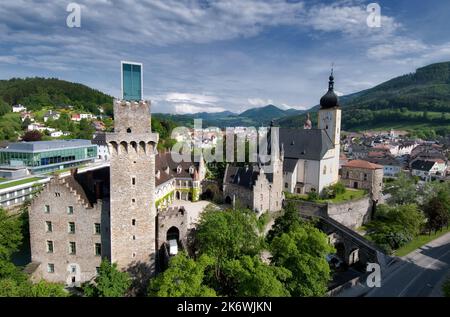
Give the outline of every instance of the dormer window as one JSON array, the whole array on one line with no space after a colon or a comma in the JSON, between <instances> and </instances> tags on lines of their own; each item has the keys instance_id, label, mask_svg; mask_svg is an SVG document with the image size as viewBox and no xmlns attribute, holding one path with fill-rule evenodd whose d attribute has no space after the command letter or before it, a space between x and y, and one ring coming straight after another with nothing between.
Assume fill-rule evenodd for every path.
<instances>
[{"instance_id":1,"label":"dormer window","mask_svg":"<svg viewBox=\"0 0 450 317\"><path fill-rule=\"evenodd\" d=\"M160 177L160 170L157 170L156 173L156 175L155 175L158 180Z\"/></svg>"},{"instance_id":2,"label":"dormer window","mask_svg":"<svg viewBox=\"0 0 450 317\"><path fill-rule=\"evenodd\" d=\"M180 174L182 172L182 168L179 164L177 167L177 174Z\"/></svg>"},{"instance_id":3,"label":"dormer window","mask_svg":"<svg viewBox=\"0 0 450 317\"><path fill-rule=\"evenodd\" d=\"M189 174L194 174L194 168L195 167L191 166L189 168Z\"/></svg>"}]
</instances>

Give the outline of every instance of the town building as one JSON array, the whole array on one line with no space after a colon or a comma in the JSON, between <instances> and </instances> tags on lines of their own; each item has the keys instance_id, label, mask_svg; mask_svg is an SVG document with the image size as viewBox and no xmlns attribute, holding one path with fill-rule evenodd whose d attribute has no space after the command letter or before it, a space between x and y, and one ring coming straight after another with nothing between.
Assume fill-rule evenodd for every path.
<instances>
[{"instance_id":1,"label":"town building","mask_svg":"<svg viewBox=\"0 0 450 317\"><path fill-rule=\"evenodd\" d=\"M88 140L76 139L70 140L39 141L29 142L25 142L11 143L5 148L0 149L0 167L26 167L32 174L48 172L72 167L93 161L97 156L97 147Z\"/></svg>"},{"instance_id":2,"label":"town building","mask_svg":"<svg viewBox=\"0 0 450 317\"><path fill-rule=\"evenodd\" d=\"M376 202L379 201L382 196L383 176L383 166L366 161L362 160L352 160L342 166L341 177L341 181L347 188L362 189L367 190L370 195L371 199Z\"/></svg>"},{"instance_id":3,"label":"town building","mask_svg":"<svg viewBox=\"0 0 450 317\"><path fill-rule=\"evenodd\" d=\"M27 108L24 106L20 104L16 105L14 105L12 106L12 110L14 113L18 113L22 112L27 111Z\"/></svg>"},{"instance_id":4,"label":"town building","mask_svg":"<svg viewBox=\"0 0 450 317\"><path fill-rule=\"evenodd\" d=\"M62 282L68 286L80 286L83 282L92 280L97 274L102 258L110 259L109 200L109 172L106 168L79 174L74 170L70 176L62 177L54 176L32 201L29 210L29 223L32 263L36 263L33 277L40 278L53 282Z\"/></svg>"}]
</instances>

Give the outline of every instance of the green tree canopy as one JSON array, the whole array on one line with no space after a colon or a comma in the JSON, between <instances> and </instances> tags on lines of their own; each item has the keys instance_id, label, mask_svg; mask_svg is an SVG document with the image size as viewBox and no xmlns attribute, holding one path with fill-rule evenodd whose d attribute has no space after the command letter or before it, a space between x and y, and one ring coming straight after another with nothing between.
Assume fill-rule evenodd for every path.
<instances>
[{"instance_id":1,"label":"green tree canopy","mask_svg":"<svg viewBox=\"0 0 450 317\"><path fill-rule=\"evenodd\" d=\"M10 215L2 208L0 208L0 259L9 260L12 254L20 249L18 248L22 243L22 234L21 229L22 223L20 219L17 215Z\"/></svg>"},{"instance_id":2,"label":"green tree canopy","mask_svg":"<svg viewBox=\"0 0 450 317\"><path fill-rule=\"evenodd\" d=\"M87 284L83 286L83 290L85 295L91 297L121 297L125 296L131 286L131 280L127 272L122 272L117 269L117 264L115 263L111 264L108 260L102 260L99 271L94 284Z\"/></svg>"},{"instance_id":3,"label":"green tree canopy","mask_svg":"<svg viewBox=\"0 0 450 317\"><path fill-rule=\"evenodd\" d=\"M216 292L211 288L204 284L205 272L206 268L214 265L214 259L206 255L202 255L196 262L192 259L188 258L186 254L183 252L170 259L169 265L168 269L151 281L148 288L148 296L171 297L207 297L216 296Z\"/></svg>"},{"instance_id":4,"label":"green tree canopy","mask_svg":"<svg viewBox=\"0 0 450 317\"><path fill-rule=\"evenodd\" d=\"M245 255L253 256L258 254L262 246L262 241L257 232L257 219L254 212L245 209L241 210L237 209L233 210L220 211L212 208L208 208L202 213L196 233L196 241L200 254L208 254L217 260L219 267L225 259L235 259Z\"/></svg>"},{"instance_id":5,"label":"green tree canopy","mask_svg":"<svg viewBox=\"0 0 450 317\"><path fill-rule=\"evenodd\" d=\"M245 297L249 296L264 297L281 297L290 296L289 292L283 284L287 279L292 277L292 273L288 270L284 268L266 264L262 262L258 256L253 257L247 256L240 257L242 258L228 261L224 264L223 273L228 284L228 288L232 290L231 296L241 296Z\"/></svg>"},{"instance_id":6,"label":"green tree canopy","mask_svg":"<svg viewBox=\"0 0 450 317\"><path fill-rule=\"evenodd\" d=\"M334 252L334 248L328 244L328 240L326 235L309 223L304 223L300 224L294 224L290 227L288 232L274 238L270 246L273 258L273 264L287 269L292 272L292 276L288 278L285 284L287 289L292 296L324 296L327 290L327 284L330 279L330 267L326 260L326 255Z\"/></svg>"},{"instance_id":7,"label":"green tree canopy","mask_svg":"<svg viewBox=\"0 0 450 317\"><path fill-rule=\"evenodd\" d=\"M407 204L416 202L415 198L417 193L416 186L414 179L402 172L398 176L394 181L387 184L385 188L384 192L391 195L388 200L388 204Z\"/></svg>"}]
</instances>

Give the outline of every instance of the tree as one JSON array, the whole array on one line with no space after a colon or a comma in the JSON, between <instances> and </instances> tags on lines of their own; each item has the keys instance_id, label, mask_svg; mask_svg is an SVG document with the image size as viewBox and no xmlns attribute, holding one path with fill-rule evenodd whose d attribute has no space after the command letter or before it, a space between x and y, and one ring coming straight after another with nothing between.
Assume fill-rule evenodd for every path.
<instances>
[{"instance_id":1,"label":"tree","mask_svg":"<svg viewBox=\"0 0 450 317\"><path fill-rule=\"evenodd\" d=\"M95 130L91 124L87 119L81 119L79 125L79 131L77 134L77 138L82 139L86 139L91 140L94 132L95 132Z\"/></svg>"},{"instance_id":2,"label":"tree","mask_svg":"<svg viewBox=\"0 0 450 317\"><path fill-rule=\"evenodd\" d=\"M111 264L108 260L102 260L99 271L94 284L86 284L82 287L85 295L91 297L121 297L125 296L131 285L131 280L128 273L119 271L116 263Z\"/></svg>"},{"instance_id":3,"label":"tree","mask_svg":"<svg viewBox=\"0 0 450 317\"><path fill-rule=\"evenodd\" d=\"M428 203L424 207L424 212L428 220L426 226L430 233L432 230L436 231L441 229L448 224L449 220L449 215L450 217L448 204L446 201L446 197L444 192L440 192L437 196L430 199Z\"/></svg>"},{"instance_id":4,"label":"tree","mask_svg":"<svg viewBox=\"0 0 450 317\"><path fill-rule=\"evenodd\" d=\"M186 254L183 252L170 259L169 265L168 269L151 281L148 288L148 296L173 297L205 297L216 296L216 292L211 288L204 284L205 272L206 268L214 264L214 259L206 255L202 255L196 262L192 259L188 258Z\"/></svg>"},{"instance_id":5,"label":"tree","mask_svg":"<svg viewBox=\"0 0 450 317\"><path fill-rule=\"evenodd\" d=\"M283 233L287 233L292 225L296 224L300 224L303 222L300 217L299 211L294 202L289 201L287 205L284 209L283 215L277 218L272 228L268 233L267 240L270 244L274 237L281 235Z\"/></svg>"},{"instance_id":6,"label":"tree","mask_svg":"<svg viewBox=\"0 0 450 317\"><path fill-rule=\"evenodd\" d=\"M21 296L32 297L66 297L70 294L68 292L64 290L64 286L61 284L57 283L53 283L42 280L35 284L32 284L28 291L23 295Z\"/></svg>"},{"instance_id":7,"label":"tree","mask_svg":"<svg viewBox=\"0 0 450 317\"><path fill-rule=\"evenodd\" d=\"M292 273L288 270L284 268L266 264L262 262L258 256L253 257L247 256L243 256L242 258L228 261L224 264L223 273L226 278L230 288L233 289L233 293L226 295L233 296L242 296L271 297L290 296L289 292L282 283L292 276Z\"/></svg>"},{"instance_id":8,"label":"tree","mask_svg":"<svg viewBox=\"0 0 450 317\"><path fill-rule=\"evenodd\" d=\"M15 215L9 215L4 209L0 208L0 260L9 260L13 253L19 250L19 247L22 243L22 234L21 229L22 223L19 217Z\"/></svg>"},{"instance_id":9,"label":"tree","mask_svg":"<svg viewBox=\"0 0 450 317\"><path fill-rule=\"evenodd\" d=\"M253 211L241 209L221 211L211 208L207 208L201 216L196 233L196 241L198 248L200 254L208 254L217 260L217 264L219 268L225 259L235 259L245 255L254 256L260 252L262 245L262 241L258 234L257 223L257 219Z\"/></svg>"},{"instance_id":10,"label":"tree","mask_svg":"<svg viewBox=\"0 0 450 317\"><path fill-rule=\"evenodd\" d=\"M287 269L292 272L292 276L286 280L285 285L292 296L324 296L327 290L327 284L330 279L330 268L325 256L334 252L334 249L328 242L327 236L309 223L303 223L301 224L293 224L289 229L289 233L284 233L274 238L270 246L273 258L272 259L273 264Z\"/></svg>"},{"instance_id":11,"label":"tree","mask_svg":"<svg viewBox=\"0 0 450 317\"><path fill-rule=\"evenodd\" d=\"M42 139L42 135L40 131L36 130L31 130L33 131L28 131L22 136L22 140L27 142L34 141L39 141Z\"/></svg>"},{"instance_id":12,"label":"tree","mask_svg":"<svg viewBox=\"0 0 450 317\"><path fill-rule=\"evenodd\" d=\"M397 179L390 183L386 185L384 192L391 195L388 200L388 204L403 204L414 203L415 201L414 197L416 197L416 185L413 179L409 177L403 172L398 175Z\"/></svg>"},{"instance_id":13,"label":"tree","mask_svg":"<svg viewBox=\"0 0 450 317\"><path fill-rule=\"evenodd\" d=\"M416 204L408 204L406 205L389 206L387 205L379 205L377 210L378 210L374 220L367 224L368 234L367 236L379 246L389 252L398 248L410 241L416 236L421 233L421 229L425 222L425 218L424 216Z\"/></svg>"},{"instance_id":14,"label":"tree","mask_svg":"<svg viewBox=\"0 0 450 317\"><path fill-rule=\"evenodd\" d=\"M22 130L27 130L28 126L32 123L30 118L28 117L27 117L22 121L21 126Z\"/></svg>"}]
</instances>

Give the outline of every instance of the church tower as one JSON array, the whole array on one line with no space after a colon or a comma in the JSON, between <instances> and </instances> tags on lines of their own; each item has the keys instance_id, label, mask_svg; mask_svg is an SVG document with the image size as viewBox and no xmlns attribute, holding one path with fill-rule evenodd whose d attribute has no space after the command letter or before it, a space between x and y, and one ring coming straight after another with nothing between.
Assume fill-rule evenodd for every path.
<instances>
[{"instance_id":1,"label":"church tower","mask_svg":"<svg viewBox=\"0 0 450 317\"><path fill-rule=\"evenodd\" d=\"M318 115L318 128L324 130L330 139L334 147L330 152L328 159L326 160L330 161L329 165L325 163L320 172L323 176L329 175L328 183L336 183L339 179L339 169L340 147L341 117L341 109L340 109L338 96L334 93L334 82L333 69L329 78L329 85L327 93L320 99L320 109Z\"/></svg>"},{"instance_id":2,"label":"church tower","mask_svg":"<svg viewBox=\"0 0 450 317\"><path fill-rule=\"evenodd\" d=\"M321 98L320 103L320 108L318 116L318 128L326 131L332 142L335 147L339 148L340 143L341 115L341 110L339 104L338 96L334 93L334 82L333 69L329 78L329 85L328 92Z\"/></svg>"},{"instance_id":3,"label":"church tower","mask_svg":"<svg viewBox=\"0 0 450 317\"><path fill-rule=\"evenodd\" d=\"M131 272L133 276L138 274L142 277L147 277L153 273L155 269L156 241L156 213L154 201L155 183L155 159L156 147L159 135L151 132L151 124L150 105L148 101L131 102L119 100L114 100L114 133L106 133L106 140L111 154L110 163L110 188L111 192L110 205L111 262L117 263L119 268Z\"/></svg>"}]
</instances>

